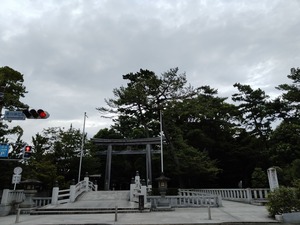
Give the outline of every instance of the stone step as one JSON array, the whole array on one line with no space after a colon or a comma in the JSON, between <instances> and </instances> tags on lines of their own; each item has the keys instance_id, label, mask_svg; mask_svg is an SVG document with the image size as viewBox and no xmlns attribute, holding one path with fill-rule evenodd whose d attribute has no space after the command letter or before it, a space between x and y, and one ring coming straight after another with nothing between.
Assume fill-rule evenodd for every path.
<instances>
[{"instance_id":1,"label":"stone step","mask_svg":"<svg viewBox=\"0 0 300 225\"><path fill-rule=\"evenodd\" d=\"M130 191L94 191L92 192L88 192L78 197L77 201L90 201L107 200L129 200Z\"/></svg>"},{"instance_id":2,"label":"stone step","mask_svg":"<svg viewBox=\"0 0 300 225\"><path fill-rule=\"evenodd\" d=\"M134 202L129 202L129 198L130 192L128 191L95 191L91 192L87 192L80 195L74 203L68 203L56 205L48 205L41 208L38 208L30 212L31 215L42 215L65 214L88 214L97 213L95 214L102 213L115 213L117 206L118 210L118 213L130 213L139 212L139 207L138 203ZM145 203L143 212L150 211L151 204Z\"/></svg>"},{"instance_id":3,"label":"stone step","mask_svg":"<svg viewBox=\"0 0 300 225\"><path fill-rule=\"evenodd\" d=\"M59 211L57 210L62 211L87 211L92 210L90 211L97 210L114 210L117 208L113 207L102 208L94 207L79 208L75 208L69 207L71 208L37 208L33 210L36 211ZM131 208L126 208L118 207L118 210L134 210L138 209L137 207Z\"/></svg>"}]
</instances>

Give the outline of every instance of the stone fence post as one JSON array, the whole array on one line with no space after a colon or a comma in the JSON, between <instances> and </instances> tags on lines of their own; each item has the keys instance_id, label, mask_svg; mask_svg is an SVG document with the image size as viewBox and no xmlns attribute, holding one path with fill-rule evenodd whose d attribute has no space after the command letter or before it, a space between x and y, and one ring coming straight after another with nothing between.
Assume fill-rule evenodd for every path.
<instances>
[{"instance_id":1,"label":"stone fence post","mask_svg":"<svg viewBox=\"0 0 300 225\"><path fill-rule=\"evenodd\" d=\"M1 205L5 205L8 204L9 200L8 199L9 193L9 189L4 189L2 194Z\"/></svg>"},{"instance_id":2,"label":"stone fence post","mask_svg":"<svg viewBox=\"0 0 300 225\"><path fill-rule=\"evenodd\" d=\"M247 202L250 203L252 202L252 196L251 189L249 188L246 189L247 195Z\"/></svg>"},{"instance_id":3,"label":"stone fence post","mask_svg":"<svg viewBox=\"0 0 300 225\"><path fill-rule=\"evenodd\" d=\"M52 195L51 204L53 205L57 205L58 203L58 197L59 191L58 182L56 181L52 191Z\"/></svg>"},{"instance_id":4,"label":"stone fence post","mask_svg":"<svg viewBox=\"0 0 300 225\"><path fill-rule=\"evenodd\" d=\"M147 201L147 186L141 186L141 195L145 196L144 197L144 203L148 202Z\"/></svg>"},{"instance_id":5,"label":"stone fence post","mask_svg":"<svg viewBox=\"0 0 300 225\"><path fill-rule=\"evenodd\" d=\"M75 202L76 194L76 187L75 180L73 179L71 184L70 187L70 201L71 203Z\"/></svg>"},{"instance_id":6,"label":"stone fence post","mask_svg":"<svg viewBox=\"0 0 300 225\"><path fill-rule=\"evenodd\" d=\"M85 192L88 192L89 190L89 178L87 172L84 178L85 184Z\"/></svg>"},{"instance_id":7,"label":"stone fence post","mask_svg":"<svg viewBox=\"0 0 300 225\"><path fill-rule=\"evenodd\" d=\"M271 191L275 191L273 190L280 187L279 186L277 175L276 168L272 167L267 170L267 171L269 183L270 189Z\"/></svg>"}]
</instances>

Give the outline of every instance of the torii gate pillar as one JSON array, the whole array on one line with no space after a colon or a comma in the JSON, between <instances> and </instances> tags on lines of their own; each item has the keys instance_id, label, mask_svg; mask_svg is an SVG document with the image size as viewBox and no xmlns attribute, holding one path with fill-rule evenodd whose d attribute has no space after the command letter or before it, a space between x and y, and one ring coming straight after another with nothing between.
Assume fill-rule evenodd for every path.
<instances>
[{"instance_id":1,"label":"torii gate pillar","mask_svg":"<svg viewBox=\"0 0 300 225\"><path fill-rule=\"evenodd\" d=\"M146 186L148 186L148 184L152 184L152 171L151 160L152 162L151 155L151 149L150 144L147 144L146 147Z\"/></svg>"},{"instance_id":2,"label":"torii gate pillar","mask_svg":"<svg viewBox=\"0 0 300 225\"><path fill-rule=\"evenodd\" d=\"M108 145L107 154L106 163L105 180L104 186L104 190L110 190L110 181L111 171L111 167L112 151L112 145Z\"/></svg>"}]
</instances>

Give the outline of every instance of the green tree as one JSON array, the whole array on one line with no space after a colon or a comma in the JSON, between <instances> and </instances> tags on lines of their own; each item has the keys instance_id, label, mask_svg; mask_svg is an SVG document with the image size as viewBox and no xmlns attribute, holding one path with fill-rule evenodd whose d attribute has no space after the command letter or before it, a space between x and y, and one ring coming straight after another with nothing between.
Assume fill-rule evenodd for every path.
<instances>
[{"instance_id":1,"label":"green tree","mask_svg":"<svg viewBox=\"0 0 300 225\"><path fill-rule=\"evenodd\" d=\"M300 118L300 70L298 67L297 69L293 68L291 70L291 74L287 75L288 78L292 80L292 84L281 84L276 88L284 92L281 97L282 97L283 104L287 107L285 107L280 108L285 115L286 119L290 119L295 120L293 119L299 120Z\"/></svg>"},{"instance_id":2,"label":"green tree","mask_svg":"<svg viewBox=\"0 0 300 225\"><path fill-rule=\"evenodd\" d=\"M283 118L283 120L276 128L270 138L269 146L269 157L272 165L281 167L285 175L282 182L288 185L291 185L291 183L298 179L295 171L298 171L298 166L296 166L300 163L296 160L300 158L300 150L299 146L300 142L300 116L299 112L300 108L300 69L291 68L291 73L287 77L293 82L290 84L281 84L276 88L284 92L277 100L277 106L276 110L278 114L278 117Z\"/></svg>"},{"instance_id":3,"label":"green tree","mask_svg":"<svg viewBox=\"0 0 300 225\"><path fill-rule=\"evenodd\" d=\"M174 148L178 149L179 158L181 162L182 168L179 168L179 172L185 180L191 175L190 179L198 177L191 172L191 168L185 167L192 163L188 161L193 157L184 157L184 155L191 155L192 151L192 147L197 150L198 162L197 166L194 165L194 171L199 175L198 179L194 179L193 186L199 186L198 180L202 180L201 185L204 186L215 184L217 175L223 180L228 180L226 173L227 165L233 163L228 161L231 159L229 153L232 148L233 138L236 131L234 124L234 116L237 112L235 106L225 102L226 98L220 98L216 96L217 91L207 86L199 87L199 92L197 96L192 98L188 98L181 101L175 101L167 106L167 110L164 111L164 123L165 131L172 139L174 143ZM206 164L207 157L214 160L209 162L210 166L205 167L211 172L205 175L201 172L205 172L201 166ZM203 158L203 160L198 159ZM232 180L232 172L231 177Z\"/></svg>"},{"instance_id":4,"label":"green tree","mask_svg":"<svg viewBox=\"0 0 300 225\"><path fill-rule=\"evenodd\" d=\"M27 105L20 101L20 98L24 97L27 89L23 85L24 80L22 74L16 71L11 68L6 66L7 67L0 67L0 111L2 116L2 109L12 110L16 110L21 109L28 107ZM0 142L7 143L8 141L5 136L12 134L17 134L18 138L22 136L23 134L21 127L9 129L7 125L0 121Z\"/></svg>"},{"instance_id":5,"label":"green tree","mask_svg":"<svg viewBox=\"0 0 300 225\"><path fill-rule=\"evenodd\" d=\"M270 138L270 152L269 152L271 163L275 166L284 167L288 164L289 164L295 159L300 158L300 123L296 123L296 121L293 122L289 121L283 121L274 131Z\"/></svg>"},{"instance_id":6,"label":"green tree","mask_svg":"<svg viewBox=\"0 0 300 225\"><path fill-rule=\"evenodd\" d=\"M276 114L278 111L278 99L273 101L269 99L269 96L265 94L265 92L259 88L255 90L252 89L250 85L243 85L239 83L233 84L238 90L239 92L232 95L232 100L238 104L237 106L239 110L240 114L238 126L240 128L240 132L236 136L236 150L240 156L241 167L244 169L243 179L247 179L244 183L248 186L250 186L251 180L251 174L255 167L260 167L265 170L269 164L268 159L269 139L272 132L272 125L277 118Z\"/></svg>"},{"instance_id":7,"label":"green tree","mask_svg":"<svg viewBox=\"0 0 300 225\"><path fill-rule=\"evenodd\" d=\"M98 108L99 111L107 113L118 112L118 117L114 120L115 124L111 127L118 131L123 137L130 138L159 136L159 123L160 113L163 112L163 119L164 123L163 130L165 136L168 143L166 147L166 161L170 161L171 168L169 170L172 175L177 176L181 185L183 185L183 178L186 178L189 173L205 174L209 173L214 176L218 170L215 166L215 162L211 161L206 153L197 150L186 144L181 131L176 122L169 122L179 116L174 109L177 103L196 97L206 88L194 88L187 83L185 74L178 74L178 68L174 68L164 73L159 77L153 72L141 69L138 73L131 73L123 76L124 80L128 80L127 87L121 87L113 91L115 98L107 100L108 108ZM192 172L189 164L197 165ZM171 115L171 112L175 112L176 116ZM210 166L206 169L203 165Z\"/></svg>"},{"instance_id":8,"label":"green tree","mask_svg":"<svg viewBox=\"0 0 300 225\"><path fill-rule=\"evenodd\" d=\"M22 146L25 144L22 140L23 130L20 126L16 126L11 128L10 129L6 122L4 123L2 119L3 117L2 110L15 110L22 109L28 107L27 105L23 103L20 99L25 96L26 90L25 86L23 86L24 79L22 74L16 71L9 67L5 66L6 67L0 67L0 110L1 114L0 127L0 143L9 143L9 138L8 140L7 135L14 135L16 139L15 143L11 144L11 151L8 158L21 158ZM8 188L11 184L11 174L14 167L19 166L19 163L15 162L2 161L0 164L0 189L4 188Z\"/></svg>"},{"instance_id":9,"label":"green tree","mask_svg":"<svg viewBox=\"0 0 300 225\"><path fill-rule=\"evenodd\" d=\"M232 101L241 103L238 106L241 116L241 124L250 134L262 139L266 140L270 134L272 130L271 123L276 119L274 115L274 110L272 102L268 100L269 96L265 94L264 90L258 89L254 90L248 85L243 85L239 83L233 84L240 92L232 95Z\"/></svg>"},{"instance_id":10,"label":"green tree","mask_svg":"<svg viewBox=\"0 0 300 225\"><path fill-rule=\"evenodd\" d=\"M23 80L23 75L17 71L16 71L11 68L6 66L7 67L1 67L0 70L0 91L3 95L2 100L0 104L0 111L4 108L11 110L15 110L20 108L24 108L29 107L22 102L21 103L20 98L25 96L26 90L25 86L23 86L24 78Z\"/></svg>"},{"instance_id":11,"label":"green tree","mask_svg":"<svg viewBox=\"0 0 300 225\"><path fill-rule=\"evenodd\" d=\"M268 180L266 172L264 172L262 168L255 168L252 174L252 175L251 179L252 178L251 182L252 184L252 188L266 188L268 185Z\"/></svg>"},{"instance_id":12,"label":"green tree","mask_svg":"<svg viewBox=\"0 0 300 225\"><path fill-rule=\"evenodd\" d=\"M143 130L143 137L150 137L157 133L157 129L153 134L153 127L157 127L157 121L159 118L159 111L165 108L168 103L175 100L178 100L197 95L198 90L186 85L186 74L178 74L178 68L174 68L164 73L159 77L152 71L142 69L136 73L131 73L123 75L123 79L128 81L127 87L122 86L113 90L114 98L106 99L108 107L100 107L96 109L103 113L117 113L119 117L113 121L116 123L116 128L120 128L123 126L130 120L130 122L126 125L135 124L135 128L139 128ZM126 132L122 132L122 136L127 137Z\"/></svg>"},{"instance_id":13,"label":"green tree","mask_svg":"<svg viewBox=\"0 0 300 225\"><path fill-rule=\"evenodd\" d=\"M67 187L73 178L76 182L77 180L79 168L79 160L81 149L82 134L79 129L74 129L71 124L69 129L65 130L58 127L54 127L43 130L42 134L38 134L32 139L34 152L28 162L28 171L26 174L27 177L38 179L42 181L47 189L52 188L54 181L57 179L62 187ZM87 147L89 144L84 147L84 155L82 163L82 175L84 172L95 173L100 173L97 169L98 165L97 158L94 158Z\"/></svg>"}]
</instances>

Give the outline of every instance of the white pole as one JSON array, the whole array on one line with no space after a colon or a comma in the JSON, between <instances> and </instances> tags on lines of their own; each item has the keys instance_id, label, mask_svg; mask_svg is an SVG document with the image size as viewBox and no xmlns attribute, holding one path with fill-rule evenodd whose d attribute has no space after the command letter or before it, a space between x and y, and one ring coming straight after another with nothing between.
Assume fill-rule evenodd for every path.
<instances>
[{"instance_id":1,"label":"white pole","mask_svg":"<svg viewBox=\"0 0 300 225\"><path fill-rule=\"evenodd\" d=\"M165 172L164 171L163 158L163 136L162 121L162 113L160 109L160 129L161 145L161 173Z\"/></svg>"},{"instance_id":2,"label":"white pole","mask_svg":"<svg viewBox=\"0 0 300 225\"><path fill-rule=\"evenodd\" d=\"M84 121L83 126L82 141L81 146L80 159L79 168L78 179L78 183L80 182L81 168L82 164L83 150L84 144L85 128L85 124L86 118L87 116L85 111L84 114Z\"/></svg>"}]
</instances>

